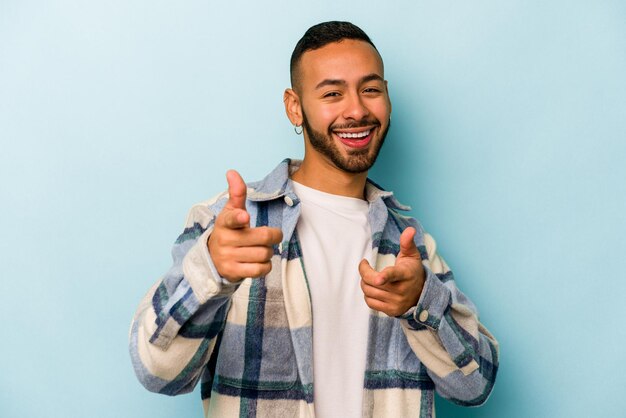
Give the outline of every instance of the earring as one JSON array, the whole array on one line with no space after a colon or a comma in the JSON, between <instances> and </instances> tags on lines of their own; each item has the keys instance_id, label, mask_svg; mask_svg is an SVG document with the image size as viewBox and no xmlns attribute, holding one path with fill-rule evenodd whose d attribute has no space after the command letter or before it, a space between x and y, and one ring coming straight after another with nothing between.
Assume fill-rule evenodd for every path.
<instances>
[{"instance_id":1,"label":"earring","mask_svg":"<svg viewBox=\"0 0 626 418\"><path fill-rule=\"evenodd\" d=\"M303 130L303 129L302 125L294 125L294 132L298 135L302 134ZM299 127L299 131L298 129Z\"/></svg>"}]
</instances>

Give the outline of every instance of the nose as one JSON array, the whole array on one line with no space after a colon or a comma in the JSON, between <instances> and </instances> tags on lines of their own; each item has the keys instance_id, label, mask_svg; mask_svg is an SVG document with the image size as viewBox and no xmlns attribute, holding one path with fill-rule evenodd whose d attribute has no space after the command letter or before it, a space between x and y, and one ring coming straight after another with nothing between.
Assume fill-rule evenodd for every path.
<instances>
[{"instance_id":1,"label":"nose","mask_svg":"<svg viewBox=\"0 0 626 418\"><path fill-rule=\"evenodd\" d=\"M359 94L348 95L346 102L345 101L346 105L342 116L346 119L361 120L369 115L369 110L365 104L362 98Z\"/></svg>"}]
</instances>

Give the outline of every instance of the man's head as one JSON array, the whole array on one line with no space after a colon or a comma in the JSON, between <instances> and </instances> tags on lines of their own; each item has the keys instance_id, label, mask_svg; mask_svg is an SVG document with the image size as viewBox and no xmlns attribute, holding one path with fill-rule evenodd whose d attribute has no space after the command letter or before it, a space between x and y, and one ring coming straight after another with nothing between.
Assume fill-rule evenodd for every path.
<instances>
[{"instance_id":1,"label":"man's head","mask_svg":"<svg viewBox=\"0 0 626 418\"><path fill-rule=\"evenodd\" d=\"M330 21L317 24L309 28L297 43L292 53L290 63L290 75L292 88L299 92L299 83L300 79L299 66L302 56L305 52L318 49L323 47L330 43L339 42L346 39L359 40L368 43L377 51L375 46L367 34L361 29L355 25L349 22L335 21Z\"/></svg>"},{"instance_id":2,"label":"man's head","mask_svg":"<svg viewBox=\"0 0 626 418\"><path fill-rule=\"evenodd\" d=\"M343 171L353 173L366 172L373 164L384 141L389 125L391 106L387 90L382 59L369 37L359 28L349 22L327 22L316 25L309 29L297 44L292 55L291 64L292 89L286 89L284 97L287 114L293 125L303 125L305 140L305 158L328 162Z\"/></svg>"}]
</instances>

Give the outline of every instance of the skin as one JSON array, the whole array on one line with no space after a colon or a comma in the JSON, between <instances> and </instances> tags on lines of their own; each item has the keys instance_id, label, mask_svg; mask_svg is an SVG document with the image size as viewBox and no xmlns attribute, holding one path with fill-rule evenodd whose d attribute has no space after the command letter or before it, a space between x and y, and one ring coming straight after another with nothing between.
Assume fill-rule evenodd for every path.
<instances>
[{"instance_id":1,"label":"skin","mask_svg":"<svg viewBox=\"0 0 626 418\"><path fill-rule=\"evenodd\" d=\"M223 209L216 218L214 229L207 242L210 254L218 273L223 277L231 282L235 283L246 277L262 277L271 271L271 258L273 254L273 247L282 241L282 232L279 228L265 227L249 227L250 217L245 205L247 188L240 174L234 170L229 170L226 175L228 185L229 199Z\"/></svg>"},{"instance_id":2,"label":"skin","mask_svg":"<svg viewBox=\"0 0 626 418\"><path fill-rule=\"evenodd\" d=\"M304 126L305 155L300 169L292 175L294 181L327 193L363 199L368 170L374 163L389 127L391 108L382 60L376 50L366 42L346 39L304 53L298 66L297 87L284 91L285 110L292 124ZM260 277L271 271L270 261L274 246L283 239L280 229L266 227L249 228L250 217L245 208L246 186L240 175L232 169L227 174L229 199L224 209L217 217L214 230L208 241L209 252L219 273L229 281L236 282L246 277ZM419 253L413 240L416 230L410 227L401 232L400 251L394 264L378 272L364 259L358 266L364 298L369 307L391 316L401 315L417 303L423 287L425 276ZM370 130L370 136L361 143L340 140L339 133L357 133Z\"/></svg>"},{"instance_id":3,"label":"skin","mask_svg":"<svg viewBox=\"0 0 626 418\"><path fill-rule=\"evenodd\" d=\"M389 123L391 105L384 76L383 63L376 50L365 42L346 39L303 54L298 67L299 74L297 91L293 89L287 89L284 94L285 109L288 117L295 126L303 125L306 116L307 124L311 129L324 135L330 136L329 141L345 162L366 151L365 156L359 155L355 158L369 158L372 165ZM359 198L364 198L363 194L367 177L367 169L357 173L349 172L337 166L329 156L312 147L309 129L305 129L304 134L305 153L303 162L299 170L293 175L293 179L305 185L328 193ZM368 127L373 130L373 137L366 150L352 148L343 144L337 137L338 132L361 132ZM366 125L362 127L352 127L356 125Z\"/></svg>"}]
</instances>

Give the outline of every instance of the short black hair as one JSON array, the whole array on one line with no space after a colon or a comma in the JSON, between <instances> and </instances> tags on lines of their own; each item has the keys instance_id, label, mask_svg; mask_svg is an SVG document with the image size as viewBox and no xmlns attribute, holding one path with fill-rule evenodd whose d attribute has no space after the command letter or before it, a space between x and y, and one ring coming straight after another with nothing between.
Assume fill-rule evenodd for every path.
<instances>
[{"instance_id":1,"label":"short black hair","mask_svg":"<svg viewBox=\"0 0 626 418\"><path fill-rule=\"evenodd\" d=\"M297 67L302 56L307 51L319 49L330 43L339 42L344 39L350 39L363 41L369 44L378 52L377 48L366 33L357 26L349 22L339 21L330 21L317 24L309 28L297 43L291 56L290 65L291 86L295 88L297 80L295 75Z\"/></svg>"}]
</instances>

